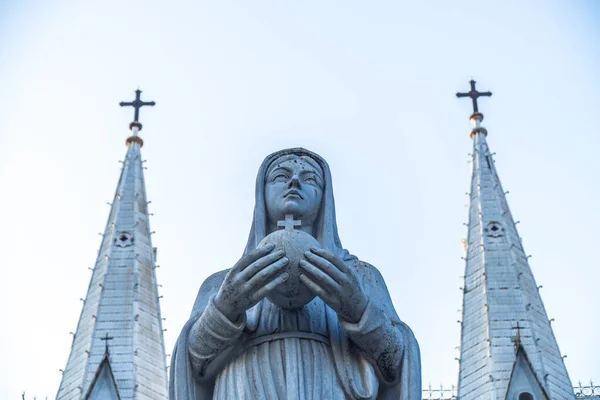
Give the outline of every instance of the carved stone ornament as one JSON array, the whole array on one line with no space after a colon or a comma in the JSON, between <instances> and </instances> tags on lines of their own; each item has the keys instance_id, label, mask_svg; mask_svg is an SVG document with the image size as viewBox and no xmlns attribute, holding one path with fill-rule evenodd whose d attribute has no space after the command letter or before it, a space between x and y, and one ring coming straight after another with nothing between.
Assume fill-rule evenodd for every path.
<instances>
[{"instance_id":1,"label":"carved stone ornament","mask_svg":"<svg viewBox=\"0 0 600 400\"><path fill-rule=\"evenodd\" d=\"M254 211L247 244L243 254L233 267L214 274L202 284L189 321L185 324L173 352L169 396L170 400L267 400L281 398L288 400L353 399L381 399L415 400L422 399L419 350L412 331L398 318L383 278L376 268L352 255L342 244L338 234L330 169L323 158L305 149L282 149L266 157L257 173Z\"/></svg>"},{"instance_id":2,"label":"carved stone ornament","mask_svg":"<svg viewBox=\"0 0 600 400\"><path fill-rule=\"evenodd\" d=\"M491 221L493 222L489 222L485 229L485 232L488 237L497 238L503 236L504 236L505 230L501 223L496 221Z\"/></svg>"},{"instance_id":3,"label":"carved stone ornament","mask_svg":"<svg viewBox=\"0 0 600 400\"><path fill-rule=\"evenodd\" d=\"M127 247L132 246L134 242L134 239L132 234L128 232L119 232L114 240L115 246L124 248Z\"/></svg>"}]
</instances>

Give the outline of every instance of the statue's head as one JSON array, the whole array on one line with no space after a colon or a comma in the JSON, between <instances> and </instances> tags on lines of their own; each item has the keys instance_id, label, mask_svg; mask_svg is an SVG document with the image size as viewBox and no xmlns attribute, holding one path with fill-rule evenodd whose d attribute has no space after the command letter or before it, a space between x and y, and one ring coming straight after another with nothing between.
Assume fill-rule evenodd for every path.
<instances>
[{"instance_id":1,"label":"statue's head","mask_svg":"<svg viewBox=\"0 0 600 400\"><path fill-rule=\"evenodd\" d=\"M306 155L288 154L275 159L268 168L265 178L265 202L269 225L276 226L277 222L284 219L285 215L293 215L295 219L301 220L303 226L312 226L318 217L322 202L324 186L324 175L321 166L313 159Z\"/></svg>"},{"instance_id":2,"label":"statue's head","mask_svg":"<svg viewBox=\"0 0 600 400\"><path fill-rule=\"evenodd\" d=\"M277 151L267 156L262 163L259 169L256 182L254 215L246 247L244 253L246 254L256 249L263 240L270 234L278 230L277 222L284 220L286 215L292 215L295 220L301 220L301 228L312 227L310 234L323 248L332 252L344 260L348 261L356 259L343 248L338 235L335 213L335 208L332 184L331 171L326 161L319 155L303 148L291 148Z\"/></svg>"}]
</instances>

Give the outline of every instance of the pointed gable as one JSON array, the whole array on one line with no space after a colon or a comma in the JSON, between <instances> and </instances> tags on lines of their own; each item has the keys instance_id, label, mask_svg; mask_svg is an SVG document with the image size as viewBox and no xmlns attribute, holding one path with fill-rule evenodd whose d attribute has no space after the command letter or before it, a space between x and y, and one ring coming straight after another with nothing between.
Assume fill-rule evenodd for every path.
<instances>
[{"instance_id":1,"label":"pointed gable","mask_svg":"<svg viewBox=\"0 0 600 400\"><path fill-rule=\"evenodd\" d=\"M520 344L517 348L516 355L509 382L507 391L506 400L551 400L534 370L524 348Z\"/></svg>"},{"instance_id":2,"label":"pointed gable","mask_svg":"<svg viewBox=\"0 0 600 400\"><path fill-rule=\"evenodd\" d=\"M108 354L107 354L102 362L99 366L94 379L91 385L88 393L85 397L85 400L121 400L110 364Z\"/></svg>"}]
</instances>

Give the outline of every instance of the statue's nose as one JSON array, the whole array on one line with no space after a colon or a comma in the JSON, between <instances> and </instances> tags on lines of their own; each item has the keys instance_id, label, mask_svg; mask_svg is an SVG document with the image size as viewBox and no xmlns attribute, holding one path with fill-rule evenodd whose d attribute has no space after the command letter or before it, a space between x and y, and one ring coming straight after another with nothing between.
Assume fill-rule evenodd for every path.
<instances>
[{"instance_id":1,"label":"statue's nose","mask_svg":"<svg viewBox=\"0 0 600 400\"><path fill-rule=\"evenodd\" d=\"M288 186L289 188L294 187L300 188L300 181L298 175L294 174L291 179Z\"/></svg>"}]
</instances>

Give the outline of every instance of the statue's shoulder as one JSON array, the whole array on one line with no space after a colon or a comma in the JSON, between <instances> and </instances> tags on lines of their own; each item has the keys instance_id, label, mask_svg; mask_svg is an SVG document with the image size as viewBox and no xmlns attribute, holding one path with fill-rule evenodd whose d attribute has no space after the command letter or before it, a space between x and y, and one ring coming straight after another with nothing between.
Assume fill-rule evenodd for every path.
<instances>
[{"instance_id":1,"label":"statue's shoulder","mask_svg":"<svg viewBox=\"0 0 600 400\"><path fill-rule=\"evenodd\" d=\"M356 259L354 265L358 272L364 275L374 277L380 278L381 274L377 268L369 263L368 262L357 259Z\"/></svg>"},{"instance_id":2,"label":"statue's shoulder","mask_svg":"<svg viewBox=\"0 0 600 400\"><path fill-rule=\"evenodd\" d=\"M220 287L226 275L230 269L225 269L227 270L222 270L215 273L209 276L202 284L199 291L199 294L207 293L211 293L217 291Z\"/></svg>"},{"instance_id":3,"label":"statue's shoulder","mask_svg":"<svg viewBox=\"0 0 600 400\"><path fill-rule=\"evenodd\" d=\"M357 259L355 263L356 272L357 272L364 282L369 282L372 286L380 289L385 288L387 291L387 286L385 280L380 272L376 267L372 265L367 262Z\"/></svg>"},{"instance_id":4,"label":"statue's shoulder","mask_svg":"<svg viewBox=\"0 0 600 400\"><path fill-rule=\"evenodd\" d=\"M384 278L378 269L374 266L366 262L357 259L355 265L356 270L369 297L372 302L382 309L383 309L394 325L401 322L395 310Z\"/></svg>"},{"instance_id":5,"label":"statue's shoulder","mask_svg":"<svg viewBox=\"0 0 600 400\"><path fill-rule=\"evenodd\" d=\"M227 269L215 273L209 276L202 284L198 292L192 311L192 315L194 315L202 312L208 303L210 298L217 293L229 269Z\"/></svg>"}]
</instances>

